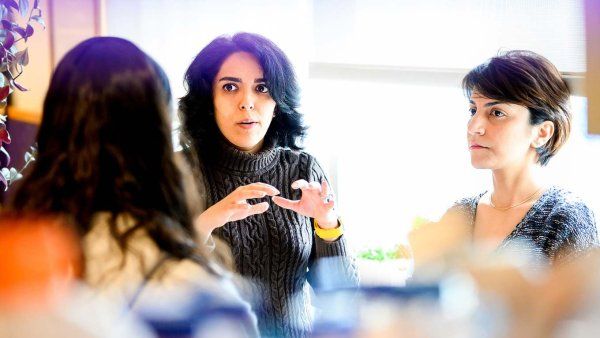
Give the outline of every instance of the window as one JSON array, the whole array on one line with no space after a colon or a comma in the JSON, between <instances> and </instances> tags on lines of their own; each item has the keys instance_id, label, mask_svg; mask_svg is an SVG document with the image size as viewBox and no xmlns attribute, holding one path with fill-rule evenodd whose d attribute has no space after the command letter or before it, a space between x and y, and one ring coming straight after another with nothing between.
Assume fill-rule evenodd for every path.
<instances>
[{"instance_id":1,"label":"window","mask_svg":"<svg viewBox=\"0 0 600 338\"><path fill-rule=\"evenodd\" d=\"M571 79L576 95L581 95L579 84L585 71L585 42L582 4L580 0L477 1L473 0L442 1L380 0L298 0L292 1L260 0L249 2L140 0L125 1L107 0L107 33L133 40L164 66L171 80L175 98L183 95L183 73L200 48L218 35L246 30L262 34L276 42L288 55L295 65L303 90L302 111L311 127L306 146L329 170L333 177L341 211L348 227L349 239L355 247L392 245L402 241L417 216L433 219L438 217L458 198L479 192L489 184L489 172L475 170L470 166L465 137L467 104L460 87L460 81L466 71L502 50L529 49L548 57ZM575 95L572 100L575 119L571 139L545 171L552 181L572 189L588 201L600 216L600 197L589 183L600 170L600 138L585 135L586 98Z\"/></svg>"}]
</instances>

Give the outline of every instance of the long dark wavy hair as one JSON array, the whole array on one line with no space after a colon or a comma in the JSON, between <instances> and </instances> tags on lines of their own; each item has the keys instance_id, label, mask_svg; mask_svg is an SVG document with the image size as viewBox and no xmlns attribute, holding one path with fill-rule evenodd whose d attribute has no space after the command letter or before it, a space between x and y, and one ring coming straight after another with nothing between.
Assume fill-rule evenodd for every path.
<instances>
[{"instance_id":1,"label":"long dark wavy hair","mask_svg":"<svg viewBox=\"0 0 600 338\"><path fill-rule=\"evenodd\" d=\"M34 165L19 186L12 201L12 209L20 212L64 215L76 225L82 236L90 230L93 216L98 212L107 211L113 215L110 221L111 232L125 250L131 234L138 229L144 228L161 250L178 259L189 258L214 271L195 242L196 237L183 183L184 177L174 157L169 114L170 88L162 70L152 59L129 41L112 37L95 37L82 42L66 54L55 70L44 103L43 116L37 137L38 156ZM117 216L125 214L134 218L136 225L123 234L119 234L116 227Z\"/></svg>"},{"instance_id":2,"label":"long dark wavy hair","mask_svg":"<svg viewBox=\"0 0 600 338\"><path fill-rule=\"evenodd\" d=\"M179 114L182 125L182 146L188 149L192 148L196 150L201 161L206 163L212 159L218 143L223 137L215 121L213 97L213 82L224 61L232 54L236 52L246 52L252 54L258 61L263 71L270 94L276 103L275 115L265 136L264 147L280 146L296 150L302 149L301 143L305 135L306 131L302 116L297 110L299 103L299 89L293 67L284 52L271 41L261 35L243 32L230 36L222 36L215 39L200 51L187 70L185 76L185 82L187 94L180 99L179 106Z\"/></svg>"}]
</instances>

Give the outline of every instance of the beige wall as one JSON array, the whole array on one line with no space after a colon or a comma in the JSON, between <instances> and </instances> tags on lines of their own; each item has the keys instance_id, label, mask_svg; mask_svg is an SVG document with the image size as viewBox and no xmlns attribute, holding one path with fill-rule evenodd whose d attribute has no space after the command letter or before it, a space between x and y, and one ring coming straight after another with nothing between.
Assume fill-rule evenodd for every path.
<instances>
[{"instance_id":1,"label":"beige wall","mask_svg":"<svg viewBox=\"0 0 600 338\"><path fill-rule=\"evenodd\" d=\"M10 118L32 123L38 123L41 118L44 97L47 90L52 70L56 64L66 52L82 40L100 34L102 30L101 11L103 0L48 0L41 2L40 6L47 27L45 31L35 26L36 31L27 43L29 49L30 63L24 70L23 75L19 78L18 82L30 90L26 92L15 91L12 97L12 104L9 111Z\"/></svg>"},{"instance_id":2,"label":"beige wall","mask_svg":"<svg viewBox=\"0 0 600 338\"><path fill-rule=\"evenodd\" d=\"M586 26L587 52L587 71L586 90L588 98L588 132L594 134L600 134L600 1L596 0L585 0Z\"/></svg>"}]
</instances>

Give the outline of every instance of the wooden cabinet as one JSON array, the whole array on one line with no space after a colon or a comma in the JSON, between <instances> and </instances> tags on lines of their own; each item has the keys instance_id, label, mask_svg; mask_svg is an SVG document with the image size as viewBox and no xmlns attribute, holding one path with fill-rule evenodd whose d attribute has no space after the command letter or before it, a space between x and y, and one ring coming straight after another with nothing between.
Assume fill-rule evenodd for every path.
<instances>
[{"instance_id":1,"label":"wooden cabinet","mask_svg":"<svg viewBox=\"0 0 600 338\"><path fill-rule=\"evenodd\" d=\"M596 0L585 0L586 35L587 49L586 94L588 98L588 130L590 134L600 134L600 1Z\"/></svg>"}]
</instances>

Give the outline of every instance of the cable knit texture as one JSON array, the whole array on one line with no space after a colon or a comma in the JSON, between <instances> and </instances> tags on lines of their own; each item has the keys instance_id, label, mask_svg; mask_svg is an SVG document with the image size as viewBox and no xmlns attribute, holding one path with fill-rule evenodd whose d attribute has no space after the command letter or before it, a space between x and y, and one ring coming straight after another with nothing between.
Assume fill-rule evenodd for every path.
<instances>
[{"instance_id":1,"label":"cable knit texture","mask_svg":"<svg viewBox=\"0 0 600 338\"><path fill-rule=\"evenodd\" d=\"M339 286L354 286L358 284L357 272L353 259L347 256L345 240L343 236L335 242L326 242L315 236L311 219L277 206L268 196L249 203L269 202L270 206L265 213L248 217L243 220L231 222L215 230L214 234L230 245L238 272L252 282L246 291L255 301L255 308L262 336L301 337L309 335L312 318L308 282L314 288L320 288L320 281L332 281L332 273ZM208 204L212 205L225 197L238 187L252 183L263 182L272 185L281 192L280 196L295 200L300 199L301 191L292 189L290 184L299 179L319 182L326 177L320 165L309 154L276 147L254 154L244 153L230 146L224 146L213 166L204 166L204 177L208 192ZM325 257L332 257L333 263L329 262L326 269L316 266ZM327 272L325 278L316 270Z\"/></svg>"},{"instance_id":2,"label":"cable knit texture","mask_svg":"<svg viewBox=\"0 0 600 338\"><path fill-rule=\"evenodd\" d=\"M585 203L568 191L557 187L549 187L534 204L521 221L500 245L497 250L511 249L517 249L533 258L541 258L549 262L553 262L559 259L571 259L591 248L598 246L598 238L594 215ZM475 196L463 199L456 203L453 209L466 214L472 227L474 224L478 202L485 192ZM523 248L520 244L528 244Z\"/></svg>"}]
</instances>

